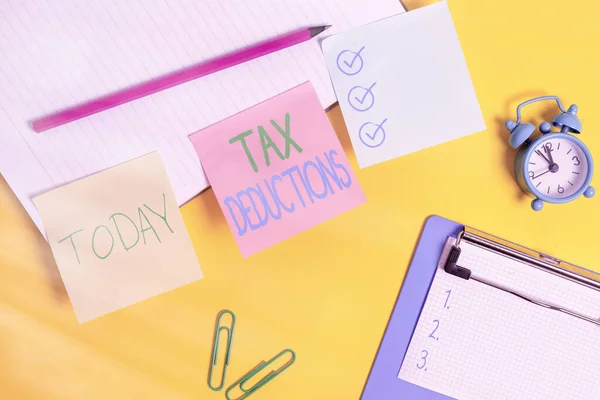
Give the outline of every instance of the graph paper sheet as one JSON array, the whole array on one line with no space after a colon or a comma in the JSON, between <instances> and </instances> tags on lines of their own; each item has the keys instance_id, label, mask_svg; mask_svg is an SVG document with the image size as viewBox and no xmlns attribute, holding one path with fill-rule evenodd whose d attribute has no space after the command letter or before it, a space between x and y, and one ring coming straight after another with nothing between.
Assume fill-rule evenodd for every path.
<instances>
[{"instance_id":1,"label":"graph paper sheet","mask_svg":"<svg viewBox=\"0 0 600 400\"><path fill-rule=\"evenodd\" d=\"M508 400L517 399L600 400L600 381L597 376L600 369L600 326L557 311L550 310L526 301L506 292L472 280L467 281L447 273L442 269L452 243L447 243L399 373L398 378L456 399L467 400ZM547 302L566 307L593 318L600 318L600 292L566 280L532 267L469 244L463 241L460 245L462 252L458 264L472 270L473 274Z\"/></svg>"},{"instance_id":2,"label":"graph paper sheet","mask_svg":"<svg viewBox=\"0 0 600 400\"><path fill-rule=\"evenodd\" d=\"M313 83L324 108L336 102L318 39L310 41L115 108L37 135L30 126L32 120L179 69L240 49L301 27L328 24L333 25L322 37L405 11L398 0L92 0L1 0L0 5L0 172L41 230L41 220L30 198L48 190L156 150L161 151L178 203L182 204L207 187L208 183L187 135L309 80Z\"/></svg>"}]
</instances>

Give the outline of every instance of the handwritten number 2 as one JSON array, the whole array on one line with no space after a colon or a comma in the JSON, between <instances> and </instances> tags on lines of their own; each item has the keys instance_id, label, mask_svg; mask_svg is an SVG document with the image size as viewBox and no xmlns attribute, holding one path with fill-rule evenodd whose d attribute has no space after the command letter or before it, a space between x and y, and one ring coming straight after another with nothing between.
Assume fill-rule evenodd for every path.
<instances>
[{"instance_id":1,"label":"handwritten number 2","mask_svg":"<svg viewBox=\"0 0 600 400\"><path fill-rule=\"evenodd\" d=\"M421 354L423 355L421 358L422 364L422 366L420 362L419 364L418 362L417 367L418 369L422 369L426 366L428 353L426 350L422 350Z\"/></svg>"},{"instance_id":2,"label":"handwritten number 2","mask_svg":"<svg viewBox=\"0 0 600 400\"><path fill-rule=\"evenodd\" d=\"M433 331L433 332L430 333L429 337L435 339L435 340L439 340L439 337L435 337L434 335L438 328L439 328L440 322L439 320L435 320L433 321L436 325Z\"/></svg>"}]
</instances>

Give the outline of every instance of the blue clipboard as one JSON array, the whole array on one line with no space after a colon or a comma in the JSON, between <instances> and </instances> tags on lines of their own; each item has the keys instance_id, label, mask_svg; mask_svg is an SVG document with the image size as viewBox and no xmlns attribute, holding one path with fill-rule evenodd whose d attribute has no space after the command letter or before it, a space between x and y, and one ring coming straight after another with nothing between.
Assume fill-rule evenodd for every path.
<instances>
[{"instance_id":1,"label":"blue clipboard","mask_svg":"<svg viewBox=\"0 0 600 400\"><path fill-rule=\"evenodd\" d=\"M426 222L402 287L393 311L361 398L363 400L396 400L400 399L421 400L449 400L449 397L402 380L397 377L425 301L446 241L449 236L457 237L465 226L438 216L431 216Z\"/></svg>"}]
</instances>

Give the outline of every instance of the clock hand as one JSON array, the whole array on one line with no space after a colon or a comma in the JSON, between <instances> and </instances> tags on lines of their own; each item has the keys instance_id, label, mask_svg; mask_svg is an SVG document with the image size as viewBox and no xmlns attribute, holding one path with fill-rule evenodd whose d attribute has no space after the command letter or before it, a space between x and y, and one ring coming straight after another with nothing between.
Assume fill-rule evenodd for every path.
<instances>
[{"instance_id":1,"label":"clock hand","mask_svg":"<svg viewBox=\"0 0 600 400\"><path fill-rule=\"evenodd\" d=\"M549 164L550 166L552 163L541 151L537 150L536 150L535 152L546 160Z\"/></svg>"},{"instance_id":2,"label":"clock hand","mask_svg":"<svg viewBox=\"0 0 600 400\"><path fill-rule=\"evenodd\" d=\"M548 170L538 175L533 177L532 180L533 180L551 171L549 168Z\"/></svg>"},{"instance_id":3,"label":"clock hand","mask_svg":"<svg viewBox=\"0 0 600 400\"><path fill-rule=\"evenodd\" d=\"M552 151L546 146L544 146L544 148L546 152L547 153L550 160L550 163L553 164L554 164L552 153Z\"/></svg>"},{"instance_id":4,"label":"clock hand","mask_svg":"<svg viewBox=\"0 0 600 400\"><path fill-rule=\"evenodd\" d=\"M549 166L549 171L553 173L554 173L558 172L559 168L559 166L558 164L554 162L551 148L548 146L544 146L544 148L550 159L551 164Z\"/></svg>"}]
</instances>

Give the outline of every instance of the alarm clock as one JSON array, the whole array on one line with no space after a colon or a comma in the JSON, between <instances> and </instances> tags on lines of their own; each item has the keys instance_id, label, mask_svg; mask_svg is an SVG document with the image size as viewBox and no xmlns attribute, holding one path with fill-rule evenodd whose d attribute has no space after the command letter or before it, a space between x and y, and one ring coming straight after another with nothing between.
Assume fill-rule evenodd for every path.
<instances>
[{"instance_id":1,"label":"alarm clock","mask_svg":"<svg viewBox=\"0 0 600 400\"><path fill-rule=\"evenodd\" d=\"M587 199L593 197L595 193L594 188L590 186L593 174L593 161L590 151L584 143L572 134L580 134L582 125L577 115L578 107L572 104L566 111L559 98L555 96L542 96L522 102L517 108L517 121L507 120L505 126L510 131L509 144L514 149L519 148L515 161L514 171L516 180L523 191L534 199L531 204L532 210L539 211L543 208L544 202L558 204L569 202L583 194ZM554 117L552 122L542 122L539 127L541 135L532 139L535 127L532 123L521 123L521 108L533 103L547 100L555 100L561 113ZM553 127L560 131L552 131Z\"/></svg>"}]
</instances>

